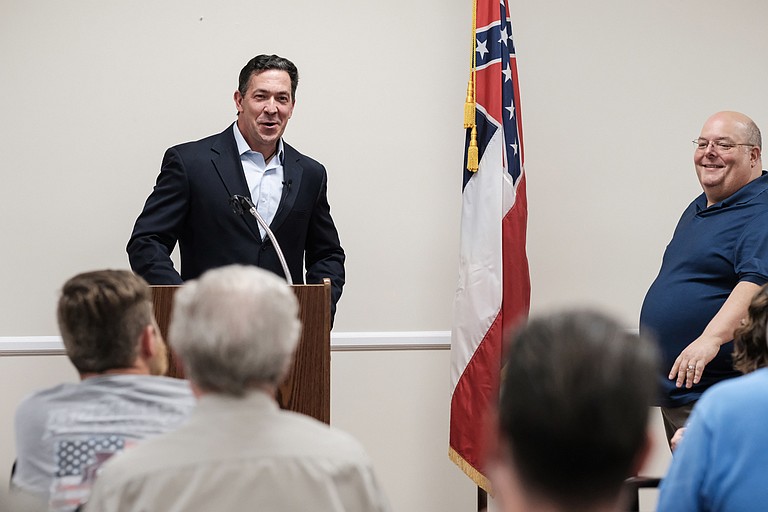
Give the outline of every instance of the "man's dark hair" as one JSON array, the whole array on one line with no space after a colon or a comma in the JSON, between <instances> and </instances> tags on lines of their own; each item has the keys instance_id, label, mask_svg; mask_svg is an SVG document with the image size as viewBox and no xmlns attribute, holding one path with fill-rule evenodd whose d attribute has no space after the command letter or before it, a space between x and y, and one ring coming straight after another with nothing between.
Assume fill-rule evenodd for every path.
<instances>
[{"instance_id":1,"label":"man's dark hair","mask_svg":"<svg viewBox=\"0 0 768 512\"><path fill-rule=\"evenodd\" d=\"M658 354L654 344L627 331L610 318L596 312L583 311L561 313L533 320L511 336L500 390L499 425L501 438L508 446L512 462L519 472L523 486L568 510L580 510L607 499L616 499L624 479L630 475L646 442L649 410L655 395Z\"/></svg>"},{"instance_id":2,"label":"man's dark hair","mask_svg":"<svg viewBox=\"0 0 768 512\"><path fill-rule=\"evenodd\" d=\"M99 373L112 369L126 368L132 366L138 354L138 341L143 329L154 322L150 290L147 284L142 278L124 270L102 270L80 274L68 280L63 286L58 304L57 315L61 336L69 358L80 373Z\"/></svg>"},{"instance_id":3,"label":"man's dark hair","mask_svg":"<svg viewBox=\"0 0 768 512\"><path fill-rule=\"evenodd\" d=\"M242 69L239 76L239 82L238 89L241 95L245 96L247 91L249 82L252 76L271 69L281 70L287 72L291 81L291 100L295 103L296 95L296 91L299 79L298 71L295 65L289 60L276 55L266 55L262 54L255 57L248 62Z\"/></svg>"}]
</instances>

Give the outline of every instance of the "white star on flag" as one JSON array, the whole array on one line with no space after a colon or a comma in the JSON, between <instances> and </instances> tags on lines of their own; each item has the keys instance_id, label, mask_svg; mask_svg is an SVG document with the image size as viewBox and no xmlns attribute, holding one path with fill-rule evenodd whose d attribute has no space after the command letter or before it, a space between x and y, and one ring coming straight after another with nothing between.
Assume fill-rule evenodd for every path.
<instances>
[{"instance_id":1,"label":"white star on flag","mask_svg":"<svg viewBox=\"0 0 768 512\"><path fill-rule=\"evenodd\" d=\"M510 120L514 118L515 112L515 108L513 104L504 108L509 111L509 118Z\"/></svg>"},{"instance_id":2,"label":"white star on flag","mask_svg":"<svg viewBox=\"0 0 768 512\"><path fill-rule=\"evenodd\" d=\"M481 60L487 52L488 54L489 52L487 49L487 41L483 41L483 42L476 40L477 51L480 55Z\"/></svg>"},{"instance_id":3,"label":"white star on flag","mask_svg":"<svg viewBox=\"0 0 768 512\"><path fill-rule=\"evenodd\" d=\"M505 82L508 81L510 81L512 78L512 74L511 69L508 64L502 72L505 78Z\"/></svg>"},{"instance_id":4,"label":"white star on flag","mask_svg":"<svg viewBox=\"0 0 768 512\"><path fill-rule=\"evenodd\" d=\"M501 44L507 45L507 44L509 37L506 32L506 27L504 27L500 32L501 39L497 42L503 43Z\"/></svg>"}]
</instances>

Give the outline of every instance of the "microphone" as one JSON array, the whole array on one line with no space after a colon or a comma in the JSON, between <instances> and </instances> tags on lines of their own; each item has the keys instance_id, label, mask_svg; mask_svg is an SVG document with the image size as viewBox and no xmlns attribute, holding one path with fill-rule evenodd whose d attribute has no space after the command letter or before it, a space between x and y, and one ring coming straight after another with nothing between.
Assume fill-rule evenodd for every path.
<instances>
[{"instance_id":1,"label":"microphone","mask_svg":"<svg viewBox=\"0 0 768 512\"><path fill-rule=\"evenodd\" d=\"M288 190L290 190L292 183L292 179L288 179L290 180L284 181L282 182L283 186L286 186Z\"/></svg>"},{"instance_id":2,"label":"microphone","mask_svg":"<svg viewBox=\"0 0 768 512\"><path fill-rule=\"evenodd\" d=\"M264 230L274 246L279 260L283 269L286 280L289 285L293 285L292 277L290 272L283 252L275 236L266 222L258 212L255 206L250 198L242 195L233 195L230 199L230 205L235 214L242 216L246 210L256 219L258 223ZM288 186L290 187L291 180L288 180Z\"/></svg>"}]
</instances>

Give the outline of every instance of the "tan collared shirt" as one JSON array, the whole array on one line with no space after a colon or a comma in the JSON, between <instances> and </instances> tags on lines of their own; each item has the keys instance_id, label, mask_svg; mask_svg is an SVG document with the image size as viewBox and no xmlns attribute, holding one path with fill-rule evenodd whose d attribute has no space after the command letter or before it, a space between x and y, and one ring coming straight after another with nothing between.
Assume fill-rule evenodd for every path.
<instances>
[{"instance_id":1,"label":"tan collared shirt","mask_svg":"<svg viewBox=\"0 0 768 512\"><path fill-rule=\"evenodd\" d=\"M347 434L303 415L280 410L274 400L263 392L253 392L241 399L209 394L202 397L188 422L179 430L138 445L109 461L98 478L87 510L103 512L173 511L198 512L238 510L344 512L382 512L390 510L387 501L377 483L368 457L358 442Z\"/></svg>"}]
</instances>

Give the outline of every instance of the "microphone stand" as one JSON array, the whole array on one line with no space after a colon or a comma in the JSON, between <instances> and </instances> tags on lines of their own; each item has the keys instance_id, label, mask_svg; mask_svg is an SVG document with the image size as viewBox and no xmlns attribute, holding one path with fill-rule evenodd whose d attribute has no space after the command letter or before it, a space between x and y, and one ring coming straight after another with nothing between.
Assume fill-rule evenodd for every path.
<instances>
[{"instance_id":1,"label":"microphone stand","mask_svg":"<svg viewBox=\"0 0 768 512\"><path fill-rule=\"evenodd\" d=\"M282 250L275 236L266 222L258 212L251 199L245 196L239 195L233 195L230 200L230 204L236 214L241 215L247 210L257 221L259 225L263 228L274 246L279 260L282 266L286 280L289 285L293 285L292 277L287 264Z\"/></svg>"}]
</instances>

